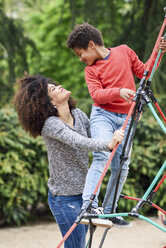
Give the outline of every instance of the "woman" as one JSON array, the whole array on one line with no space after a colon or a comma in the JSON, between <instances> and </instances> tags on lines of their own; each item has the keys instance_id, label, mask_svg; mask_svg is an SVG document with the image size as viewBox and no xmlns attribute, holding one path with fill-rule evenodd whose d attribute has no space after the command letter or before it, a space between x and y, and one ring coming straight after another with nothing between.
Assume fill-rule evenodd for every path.
<instances>
[{"instance_id":1,"label":"woman","mask_svg":"<svg viewBox=\"0 0 166 248\"><path fill-rule=\"evenodd\" d=\"M76 219L81 210L83 189L88 168L88 151L99 151L103 150L108 151L114 147L118 142L121 143L124 136L124 131L119 130L115 133L111 143L103 140L96 140L89 138L89 119L80 109L76 108L74 100L70 96L71 92L66 90L60 85L57 86L52 80L39 75L31 76L26 74L25 77L19 80L19 88L14 98L14 102L20 122L23 128L34 137L41 135L43 138L46 145L49 163L48 198L49 206L63 236L64 236ZM87 226L80 224L75 229L66 241L65 244L65 248L84 248Z\"/></svg>"}]
</instances>

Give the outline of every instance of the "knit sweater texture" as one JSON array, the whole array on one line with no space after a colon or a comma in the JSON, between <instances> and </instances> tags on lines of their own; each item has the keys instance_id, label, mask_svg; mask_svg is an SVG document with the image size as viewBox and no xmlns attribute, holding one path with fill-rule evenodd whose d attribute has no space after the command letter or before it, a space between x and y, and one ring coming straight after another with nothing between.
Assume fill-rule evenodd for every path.
<instances>
[{"instance_id":1,"label":"knit sweater texture","mask_svg":"<svg viewBox=\"0 0 166 248\"><path fill-rule=\"evenodd\" d=\"M49 165L49 175L48 186L50 190L53 195L60 195L65 196L78 195L82 193L84 188L85 180L88 169L88 165L89 155L88 151L103 151L101 150L109 151L108 146L109 141L91 139L89 129L89 120L85 113L84 113L79 109L77 108L72 110L72 114L74 118L74 124L73 128L59 118L54 116L50 117L46 120L41 133L43 138L46 145L48 157Z\"/></svg>"},{"instance_id":2,"label":"knit sweater texture","mask_svg":"<svg viewBox=\"0 0 166 248\"><path fill-rule=\"evenodd\" d=\"M130 89L135 91L136 90L134 78L133 74L134 75L139 78L142 78L145 70L147 66L148 60L145 64L141 62L135 52L126 45L121 45L121 46L110 48L110 55L108 59L104 60L105 59L96 61L93 65L85 67L85 79L88 86L89 92L91 96L94 101L94 105L105 109L109 111L123 114L127 114L130 108L131 104L127 102L127 101L120 97L120 89L125 88ZM149 73L151 72L157 53L150 68Z\"/></svg>"}]
</instances>

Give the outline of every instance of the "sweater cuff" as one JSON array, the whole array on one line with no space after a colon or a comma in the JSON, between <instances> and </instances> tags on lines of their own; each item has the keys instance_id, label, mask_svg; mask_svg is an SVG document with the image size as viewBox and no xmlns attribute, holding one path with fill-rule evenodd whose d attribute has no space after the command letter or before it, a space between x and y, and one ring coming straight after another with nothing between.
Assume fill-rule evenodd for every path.
<instances>
[{"instance_id":1,"label":"sweater cuff","mask_svg":"<svg viewBox=\"0 0 166 248\"><path fill-rule=\"evenodd\" d=\"M113 100L117 98L118 97L120 97L120 88L114 88L114 90L112 92L111 96L111 100Z\"/></svg>"}]
</instances>

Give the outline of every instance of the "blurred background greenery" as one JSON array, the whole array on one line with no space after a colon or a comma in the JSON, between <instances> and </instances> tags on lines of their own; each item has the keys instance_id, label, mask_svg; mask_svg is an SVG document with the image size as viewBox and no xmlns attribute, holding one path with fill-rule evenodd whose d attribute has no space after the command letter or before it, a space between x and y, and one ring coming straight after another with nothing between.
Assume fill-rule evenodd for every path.
<instances>
[{"instance_id":1,"label":"blurred background greenery","mask_svg":"<svg viewBox=\"0 0 166 248\"><path fill-rule=\"evenodd\" d=\"M41 138L35 140L23 131L18 122L17 117L12 105L12 98L14 91L14 84L26 71L30 74L39 73L52 78L72 92L72 96L77 100L78 106L89 115L92 104L84 78L84 66L74 54L66 45L67 38L74 25L86 21L100 29L103 35L105 46L110 47L126 44L134 50L142 61L146 62L152 51L164 18L164 0L105 0L101 1L93 0L16 0L0 0L0 116L0 225L22 224L32 219L40 218L39 214L47 212L47 191L48 165L45 147ZM166 141L162 131L154 119L147 106L139 124L135 136L129 176L123 190L124 194L135 197L141 197L165 160L166 154ZM166 69L166 58L164 54L161 64L154 76L152 86L153 91L165 115ZM165 189L163 184L153 201L162 208L166 207ZM129 211L136 203L132 201L120 199L119 204L119 211ZM108 172L101 187L100 204L103 198L109 174ZM155 214L155 210L145 206L141 211L145 214ZM137 87L139 82L136 78Z\"/></svg>"}]
</instances>

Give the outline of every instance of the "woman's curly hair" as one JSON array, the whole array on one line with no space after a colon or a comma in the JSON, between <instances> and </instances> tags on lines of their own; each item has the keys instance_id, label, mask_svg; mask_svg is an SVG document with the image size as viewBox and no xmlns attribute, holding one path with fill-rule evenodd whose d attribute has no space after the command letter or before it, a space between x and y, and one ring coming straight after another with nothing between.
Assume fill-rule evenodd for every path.
<instances>
[{"instance_id":1,"label":"woman's curly hair","mask_svg":"<svg viewBox=\"0 0 166 248\"><path fill-rule=\"evenodd\" d=\"M17 112L19 120L21 124L25 131L29 132L33 137L38 137L36 136L41 135L41 131L44 124L47 118L51 116L58 116L58 112L51 102L51 98L48 95L48 84L52 84L56 85L56 83L52 81L52 79L36 74L38 75L31 76L27 74L25 74L25 76L21 79L18 82L19 87L13 99L13 102ZM69 101L69 106L70 110L74 109L76 107L76 103L70 96Z\"/></svg>"}]
</instances>

